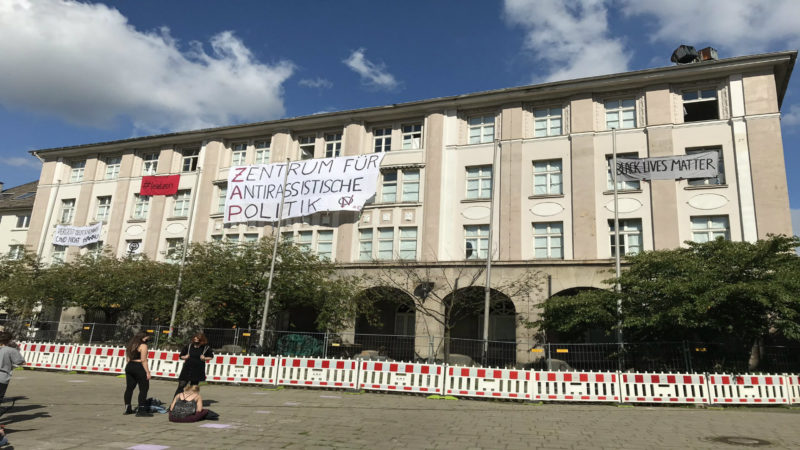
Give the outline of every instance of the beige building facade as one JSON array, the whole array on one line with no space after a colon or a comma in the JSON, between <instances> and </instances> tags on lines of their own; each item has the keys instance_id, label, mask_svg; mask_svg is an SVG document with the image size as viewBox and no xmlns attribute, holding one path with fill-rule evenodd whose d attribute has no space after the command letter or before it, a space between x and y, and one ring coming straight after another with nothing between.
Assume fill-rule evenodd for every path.
<instances>
[{"instance_id":1,"label":"beige building facade","mask_svg":"<svg viewBox=\"0 0 800 450\"><path fill-rule=\"evenodd\" d=\"M720 236L737 241L754 241L771 233L792 234L780 122L780 108L797 52L779 52L507 89L379 107L32 152L44 162L26 241L29 248L40 251L46 260L67 260L82 249L52 246L52 233L57 223L84 225L104 221L102 241L120 255L138 251L160 261L170 257L170 249L180 245L190 229L190 241L226 240L246 242L275 232L272 223L223 224L222 212L228 171L231 166L385 152L375 199L360 214L345 212L319 213L283 224L280 232L348 270L370 272L377 261L388 266L398 259L422 267L483 264L491 248L493 279L512 279L521 271L540 271L544 287L510 298L516 318L533 319L538 313L537 305L548 296L574 288L601 288L613 261L613 187L607 162L613 153L640 158L679 155L711 150L719 153L723 173L712 179L619 182L620 245L624 254L679 247L685 241L703 241ZM138 196L142 175L181 174L179 195L144 197ZM514 339L531 338L532 332L515 321Z\"/></svg>"}]
</instances>

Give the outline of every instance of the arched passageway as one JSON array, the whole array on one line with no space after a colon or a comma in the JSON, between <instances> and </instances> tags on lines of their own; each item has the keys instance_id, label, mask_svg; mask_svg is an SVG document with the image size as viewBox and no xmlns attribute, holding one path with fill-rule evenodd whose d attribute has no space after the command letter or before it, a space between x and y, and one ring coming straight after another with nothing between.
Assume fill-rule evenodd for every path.
<instances>
[{"instance_id":1,"label":"arched passageway","mask_svg":"<svg viewBox=\"0 0 800 450\"><path fill-rule=\"evenodd\" d=\"M358 350L377 352L377 356L384 356L394 360L413 361L415 357L416 312L413 299L401 290L389 287L380 286L367 289L359 295L367 297L375 307L374 315L370 318L362 314L357 317L356 321L354 341Z\"/></svg>"},{"instance_id":2,"label":"arched passageway","mask_svg":"<svg viewBox=\"0 0 800 450\"><path fill-rule=\"evenodd\" d=\"M484 333L485 291L483 287L475 286L456 291L445 298L446 306L451 308L450 319L452 326L450 333L449 353L466 355L476 362L481 362L487 365L500 367L514 365L516 361L516 334L517 318L516 311L513 301L506 295L499 291L492 289L490 293L490 298L488 346L485 363L484 360Z\"/></svg>"}]
</instances>

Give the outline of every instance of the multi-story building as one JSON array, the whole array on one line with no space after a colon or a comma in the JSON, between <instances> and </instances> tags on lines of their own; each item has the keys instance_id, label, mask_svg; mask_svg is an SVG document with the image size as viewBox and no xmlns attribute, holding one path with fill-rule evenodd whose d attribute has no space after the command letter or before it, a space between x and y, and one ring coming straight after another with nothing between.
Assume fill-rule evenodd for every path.
<instances>
[{"instance_id":1,"label":"multi-story building","mask_svg":"<svg viewBox=\"0 0 800 450\"><path fill-rule=\"evenodd\" d=\"M21 256L26 243L37 187L37 182L32 182L3 190L3 184L0 182L0 252L4 253L11 258L17 258Z\"/></svg>"},{"instance_id":2,"label":"multi-story building","mask_svg":"<svg viewBox=\"0 0 800 450\"><path fill-rule=\"evenodd\" d=\"M121 255L135 247L152 258L163 260L182 242L189 226L192 241L222 240L250 241L273 232L272 223L224 224L222 216L229 166L385 152L375 199L360 213L320 213L282 225L281 233L335 261L343 270L376 271L373 261L403 260L423 267L483 264L491 248L493 280L507 280L532 269L547 275L545 289L507 296L507 303L493 312L492 337L513 340L530 336L531 331L516 323L515 317L534 318L540 302L551 295L580 288L600 288L613 258L613 188L608 161L615 147L619 155L639 157L682 155L703 150L718 152L723 170L716 178L618 182L621 253L680 247L685 240L703 241L719 236L738 241L753 241L770 233L792 233L780 125L780 109L797 52L778 52L520 87L371 108L31 152L44 161L26 244L49 260L65 260L81 250L51 245L54 224L84 225L103 220L102 241ZM139 196L142 175L181 174L178 194L170 197ZM383 332L405 334L421 327L420 317L407 309L390 311ZM460 327L465 337L480 337L477 314L474 322ZM434 290L446 285L433 280Z\"/></svg>"}]
</instances>

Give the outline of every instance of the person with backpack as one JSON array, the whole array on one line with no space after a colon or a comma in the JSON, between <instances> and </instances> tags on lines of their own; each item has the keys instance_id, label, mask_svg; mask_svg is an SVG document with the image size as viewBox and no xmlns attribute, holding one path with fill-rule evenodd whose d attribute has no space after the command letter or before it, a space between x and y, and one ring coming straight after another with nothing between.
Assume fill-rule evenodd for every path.
<instances>
[{"instance_id":1,"label":"person with backpack","mask_svg":"<svg viewBox=\"0 0 800 450\"><path fill-rule=\"evenodd\" d=\"M191 337L191 342L180 351L180 359L184 360L184 364L178 378L179 382L178 387L175 392L176 396L182 393L187 385L198 386L200 381L205 381L206 377L206 361L211 360L214 356L207 339L203 333L198 333Z\"/></svg>"}]
</instances>

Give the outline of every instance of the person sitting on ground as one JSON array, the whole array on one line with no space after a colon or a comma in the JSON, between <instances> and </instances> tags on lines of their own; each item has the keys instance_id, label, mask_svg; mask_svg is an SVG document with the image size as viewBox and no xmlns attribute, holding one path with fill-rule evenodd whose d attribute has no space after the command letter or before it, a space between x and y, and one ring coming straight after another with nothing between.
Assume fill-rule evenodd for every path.
<instances>
[{"instance_id":1,"label":"person sitting on ground","mask_svg":"<svg viewBox=\"0 0 800 450\"><path fill-rule=\"evenodd\" d=\"M175 396L169 409L169 421L184 423L195 422L204 419L210 410L203 408L202 398L199 393L199 385L187 385L182 392Z\"/></svg>"}]
</instances>

